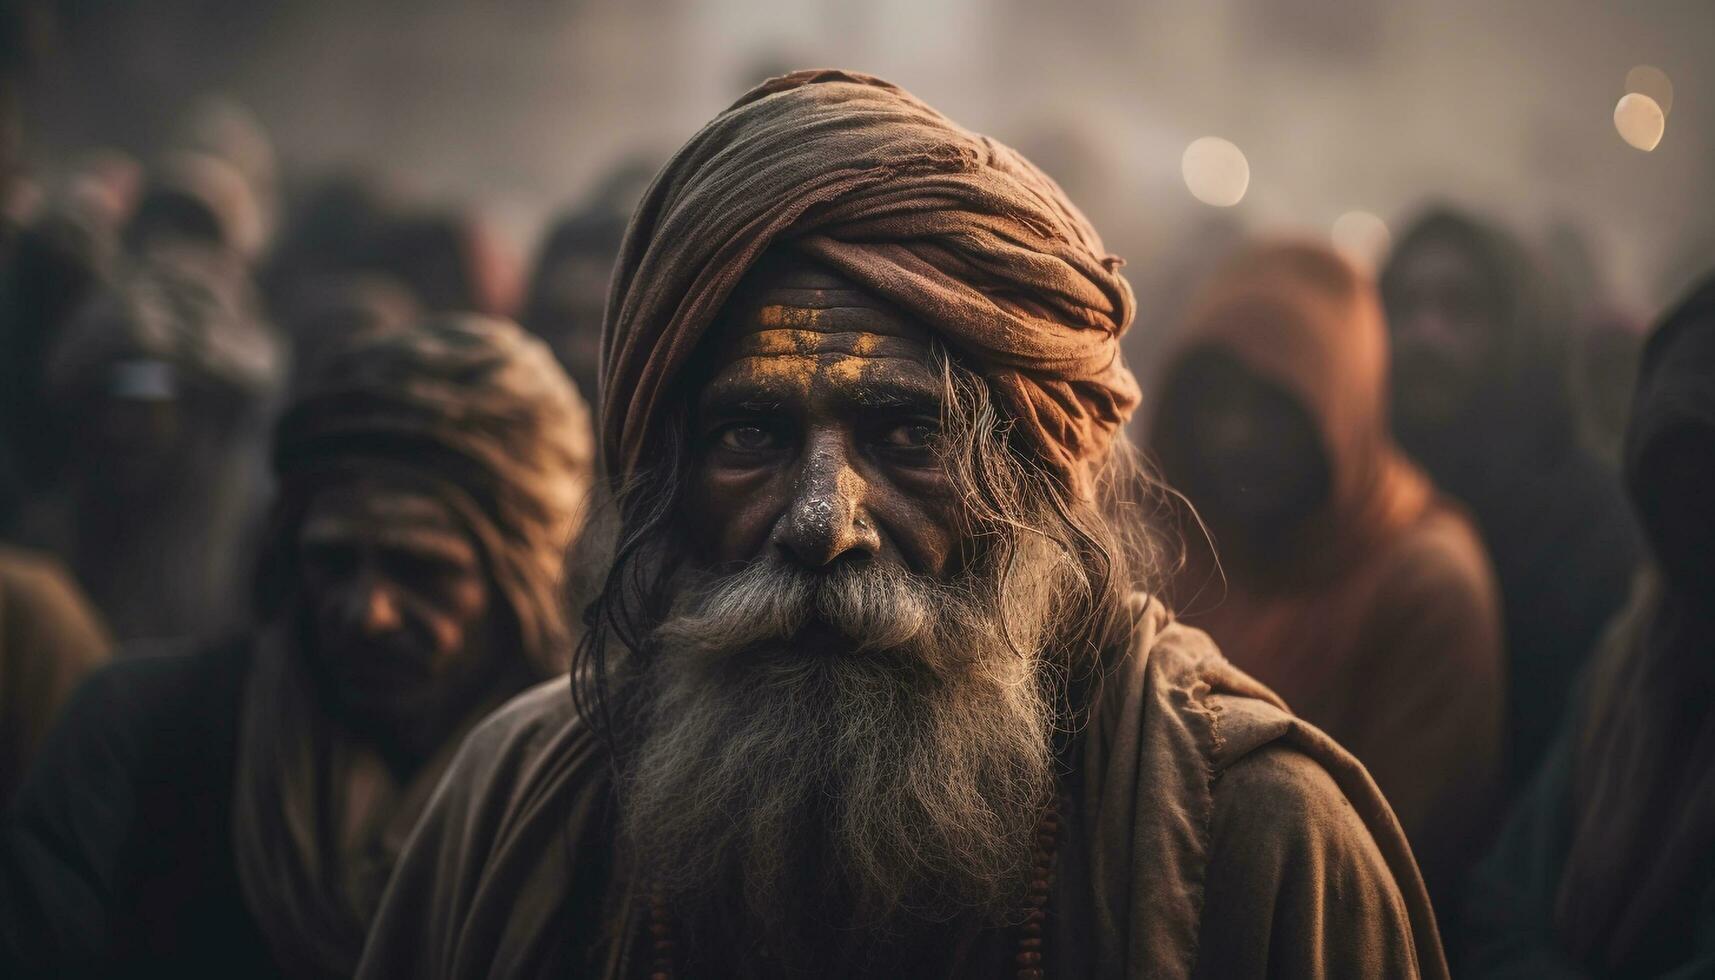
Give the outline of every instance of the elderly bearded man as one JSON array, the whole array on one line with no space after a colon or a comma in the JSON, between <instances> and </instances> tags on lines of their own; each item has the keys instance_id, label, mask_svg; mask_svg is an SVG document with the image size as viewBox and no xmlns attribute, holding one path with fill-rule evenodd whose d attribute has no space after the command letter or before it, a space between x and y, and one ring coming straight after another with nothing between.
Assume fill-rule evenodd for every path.
<instances>
[{"instance_id":1,"label":"elderly bearded man","mask_svg":"<svg viewBox=\"0 0 1715 980\"><path fill-rule=\"evenodd\" d=\"M1445 968L1422 885L1394 817L1360 766L1136 589L1154 567L1108 490L1132 475L1117 433L1139 396L1116 345L1132 314L1132 295L1091 228L1051 182L1006 147L961 129L893 85L855 74L809 71L766 82L708 125L667 165L636 212L610 295L604 339L604 457L621 521L605 589L593 604L574 684L551 683L515 701L469 737L395 872L360 969L361 977L712 976L1443 976Z\"/></svg>"},{"instance_id":2,"label":"elderly bearded man","mask_svg":"<svg viewBox=\"0 0 1715 980\"><path fill-rule=\"evenodd\" d=\"M256 592L261 614L254 629L186 651L130 656L94 675L74 698L23 785L0 851L0 976L351 976L393 863L465 732L500 703L564 668L571 648L558 592L566 547L589 479L593 454L586 410L546 347L510 323L470 317L432 320L411 330L358 335L330 354L277 429L273 452L280 490Z\"/></svg>"}]
</instances>

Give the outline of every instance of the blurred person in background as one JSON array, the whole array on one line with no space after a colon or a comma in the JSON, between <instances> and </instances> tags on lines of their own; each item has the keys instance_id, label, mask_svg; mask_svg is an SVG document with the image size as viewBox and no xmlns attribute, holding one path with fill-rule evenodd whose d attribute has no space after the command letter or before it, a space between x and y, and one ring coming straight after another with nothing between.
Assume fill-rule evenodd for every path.
<instances>
[{"instance_id":1,"label":"blurred person in background","mask_svg":"<svg viewBox=\"0 0 1715 980\"><path fill-rule=\"evenodd\" d=\"M1611 623L1577 690L1561 732L1491 855L1480 865L1468 905L1474 942L1471 977L1702 977L1715 970L1715 737L1715 506L1715 291L1715 277L1710 277L1665 318L1645 347L1624 445L1624 479L1650 557L1625 610Z\"/></svg>"},{"instance_id":2,"label":"blurred person in background","mask_svg":"<svg viewBox=\"0 0 1715 980\"><path fill-rule=\"evenodd\" d=\"M592 397L597 384L601 322L613 265L617 259L629 217L654 170L641 159L631 159L606 175L582 204L554 224L542 242L531 273L520 318L522 325L547 341L582 393Z\"/></svg>"},{"instance_id":3,"label":"blurred person in background","mask_svg":"<svg viewBox=\"0 0 1715 980\"><path fill-rule=\"evenodd\" d=\"M142 254L158 244L181 247L196 245L231 252L249 264L264 246L261 207L245 177L229 163L212 155L179 151L165 156L152 170L124 230L125 246L134 254Z\"/></svg>"},{"instance_id":4,"label":"blurred person in background","mask_svg":"<svg viewBox=\"0 0 1715 980\"><path fill-rule=\"evenodd\" d=\"M1010 148L961 128L906 92L869 75L801 71L761 84L693 136L651 185L627 233L603 330L602 460L620 528L572 678L538 686L473 731L401 859L362 960L361 977L580 976L1445 976L1432 913L1403 835L1362 766L1148 597L1158 550L1121 496L1136 463L1122 432L1139 392L1118 348L1134 309L1118 260L1055 185Z\"/></svg>"},{"instance_id":5,"label":"blurred person in background","mask_svg":"<svg viewBox=\"0 0 1715 980\"><path fill-rule=\"evenodd\" d=\"M290 393L295 394L313 383L328 358L334 356L352 339L361 335L376 335L409 329L424 316L412 293L391 277L361 273L321 275L295 290L291 305L278 313L281 329L293 346Z\"/></svg>"},{"instance_id":6,"label":"blurred person in background","mask_svg":"<svg viewBox=\"0 0 1715 980\"><path fill-rule=\"evenodd\" d=\"M323 290L323 280L346 278L360 271L367 261L366 253L382 227L402 210L398 190L393 183L377 175L360 172L335 172L307 182L288 211L284 227L260 266L259 277L268 306L281 324L293 322L291 312L301 292Z\"/></svg>"},{"instance_id":7,"label":"blurred person in background","mask_svg":"<svg viewBox=\"0 0 1715 980\"><path fill-rule=\"evenodd\" d=\"M44 527L121 640L182 636L231 625L240 612L245 551L256 528L263 474L262 435L286 368L282 344L260 316L247 274L231 252L200 247L162 246L122 264L57 337L47 359L47 403L64 422L68 456L55 499L59 507L57 530Z\"/></svg>"},{"instance_id":8,"label":"blurred person in background","mask_svg":"<svg viewBox=\"0 0 1715 980\"><path fill-rule=\"evenodd\" d=\"M1386 263L1380 280L1392 337L1392 422L1399 443L1438 486L1468 508L1489 551L1500 587L1508 667L1508 780L1513 789L1535 768L1558 723L1574 676L1606 622L1623 602L1637 555L1635 536L1616 480L1582 444L1570 391L1568 353L1572 332L1547 281L1520 245L1495 228L1455 212L1436 209L1407 229Z\"/></svg>"},{"instance_id":9,"label":"blurred person in background","mask_svg":"<svg viewBox=\"0 0 1715 980\"><path fill-rule=\"evenodd\" d=\"M1195 508L1180 522L1189 553L1170 590L1183 620L1206 630L1236 664L1276 691L1297 714L1326 731L1364 763L1396 810L1445 924L1467 869L1481 847L1502 766L1504 671L1497 592L1475 529L1395 447L1387 423L1387 337L1379 300L1369 280L1329 248L1309 243L1281 242L1249 246L1217 273L1196 300L1160 385L1149 444L1166 480Z\"/></svg>"},{"instance_id":10,"label":"blurred person in background","mask_svg":"<svg viewBox=\"0 0 1715 980\"><path fill-rule=\"evenodd\" d=\"M361 271L389 276L411 291L422 308L429 312L510 315L516 308L522 273L515 257L503 243L492 225L472 210L413 210L385 221L366 244L356 267Z\"/></svg>"},{"instance_id":11,"label":"blurred person in background","mask_svg":"<svg viewBox=\"0 0 1715 980\"><path fill-rule=\"evenodd\" d=\"M586 411L546 349L510 323L471 317L431 319L412 330L356 336L331 357L276 428L272 452L279 489L255 586L255 619L239 633L134 654L96 674L73 700L28 777L6 827L0 869L0 974L349 977L392 864L466 728L511 695L566 668L571 639L556 589L590 473L592 449Z\"/></svg>"}]
</instances>

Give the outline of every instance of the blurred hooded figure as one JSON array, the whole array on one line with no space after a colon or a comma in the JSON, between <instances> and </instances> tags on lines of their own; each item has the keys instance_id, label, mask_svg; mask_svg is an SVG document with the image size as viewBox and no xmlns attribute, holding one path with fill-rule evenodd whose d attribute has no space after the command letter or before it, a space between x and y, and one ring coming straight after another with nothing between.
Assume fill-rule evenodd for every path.
<instances>
[{"instance_id":1,"label":"blurred hooded figure","mask_svg":"<svg viewBox=\"0 0 1715 980\"><path fill-rule=\"evenodd\" d=\"M526 290L520 322L548 343L583 394L595 393L600 355L601 324L612 268L618 256L630 214L654 170L641 160L630 160L607 176L585 202L565 216L551 228L541 245Z\"/></svg>"},{"instance_id":2,"label":"blurred hooded figure","mask_svg":"<svg viewBox=\"0 0 1715 980\"><path fill-rule=\"evenodd\" d=\"M1486 557L1471 526L1394 447L1386 419L1387 334L1373 286L1343 258L1318 244L1283 242L1250 247L1219 272L1192 307L1185 333L1168 359L1149 442L1169 483L1184 493L1209 532L1186 520L1187 559L1172 588L1185 621L1206 629L1235 663L1279 693L1292 709L1327 732L1364 762L1394 807L1442 910L1477 848L1502 758L1503 671L1498 604Z\"/></svg>"},{"instance_id":3,"label":"blurred hooded figure","mask_svg":"<svg viewBox=\"0 0 1715 980\"><path fill-rule=\"evenodd\" d=\"M240 607L244 545L255 524L262 477L259 436L284 371L283 349L270 328L261 321L247 276L235 257L221 250L164 246L121 267L57 338L48 358L49 402L71 429L62 501L67 507L61 549L120 640L185 635L231 624Z\"/></svg>"},{"instance_id":4,"label":"blurred hooded figure","mask_svg":"<svg viewBox=\"0 0 1715 980\"><path fill-rule=\"evenodd\" d=\"M255 584L256 616L241 633L121 660L84 685L26 779L0 851L0 975L350 976L391 866L466 728L511 695L565 668L572 643L557 591L565 546L573 535L593 456L586 410L544 347L503 320L435 318L411 330L358 335L331 357L276 427L272 456L279 490Z\"/></svg>"},{"instance_id":5,"label":"blurred hooded figure","mask_svg":"<svg viewBox=\"0 0 1715 980\"><path fill-rule=\"evenodd\" d=\"M1491 556L1501 592L1508 662L1509 782L1516 787L1540 759L1562 714L1573 676L1587 657L1603 625L1622 604L1636 557L1636 542L1616 480L1581 444L1570 392L1568 358L1571 329L1554 307L1546 281L1519 246L1498 230L1451 211L1433 211L1409 228L1390 257L1380 279L1392 340L1392 419L1400 443L1440 487L1470 510Z\"/></svg>"},{"instance_id":6,"label":"blurred hooded figure","mask_svg":"<svg viewBox=\"0 0 1715 980\"><path fill-rule=\"evenodd\" d=\"M1479 977L1708 976L1715 968L1715 793L1715 509L1709 505L1715 490L1715 278L1707 278L1660 326L1645 346L1624 447L1624 479L1651 556L1627 607L1611 624L1580 685L1561 733L1490 857L1479 868L1470 902L1475 956L1470 975Z\"/></svg>"}]
</instances>

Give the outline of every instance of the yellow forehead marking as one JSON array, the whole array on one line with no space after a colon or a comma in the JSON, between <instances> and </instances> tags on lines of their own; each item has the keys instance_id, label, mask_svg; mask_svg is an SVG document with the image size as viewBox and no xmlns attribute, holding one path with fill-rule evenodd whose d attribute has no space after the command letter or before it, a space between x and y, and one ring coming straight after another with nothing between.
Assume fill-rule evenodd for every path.
<instances>
[{"instance_id":1,"label":"yellow forehead marking","mask_svg":"<svg viewBox=\"0 0 1715 980\"><path fill-rule=\"evenodd\" d=\"M799 307L779 304L763 306L758 312L757 323L764 328L780 328L792 330L815 330L828 319L828 311L823 309Z\"/></svg>"},{"instance_id":2,"label":"yellow forehead marking","mask_svg":"<svg viewBox=\"0 0 1715 980\"><path fill-rule=\"evenodd\" d=\"M769 328L745 335L739 342L737 355L757 376L805 390L817 379L844 382L860 381L880 366L878 361L886 356L883 348L887 337L866 332L844 331L833 333L802 329ZM831 339L838 337L838 349L829 349Z\"/></svg>"}]
</instances>

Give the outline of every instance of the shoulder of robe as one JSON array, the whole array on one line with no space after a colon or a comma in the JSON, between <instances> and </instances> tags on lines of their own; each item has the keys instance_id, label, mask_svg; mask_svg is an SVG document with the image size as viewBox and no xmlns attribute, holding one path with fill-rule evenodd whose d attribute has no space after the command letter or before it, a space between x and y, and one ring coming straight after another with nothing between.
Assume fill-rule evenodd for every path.
<instances>
[{"instance_id":1,"label":"shoulder of robe","mask_svg":"<svg viewBox=\"0 0 1715 980\"><path fill-rule=\"evenodd\" d=\"M437 790L438 807L464 813L462 819L497 820L507 824L523 820L544 800L581 789L593 774L600 771L597 741L578 717L568 680L563 675L536 685L513 698L477 725L466 737Z\"/></svg>"},{"instance_id":2,"label":"shoulder of robe","mask_svg":"<svg viewBox=\"0 0 1715 980\"><path fill-rule=\"evenodd\" d=\"M476 725L466 737L459 757L467 764L480 764L495 761L500 757L539 751L545 742L579 724L568 680L561 675L538 684L513 697Z\"/></svg>"},{"instance_id":3,"label":"shoulder of robe","mask_svg":"<svg viewBox=\"0 0 1715 980\"><path fill-rule=\"evenodd\" d=\"M1205 631L1175 621L1158 599L1139 597L1133 601L1139 612L1132 653L1106 683L1104 713L1109 715L1114 691L1137 686L1149 692L1152 704L1186 722L1190 729L1207 733L1205 738L1198 740L1208 755L1207 764L1217 773L1255 749L1285 735L1297 721L1281 699L1269 688L1228 661Z\"/></svg>"},{"instance_id":4,"label":"shoulder of robe","mask_svg":"<svg viewBox=\"0 0 1715 980\"><path fill-rule=\"evenodd\" d=\"M1145 618L1138 653L1150 686L1166 695L1155 700L1186 719L1180 728L1204 737L1177 740L1176 752L1205 751L1209 781L1202 814L1209 833L1205 894L1211 901L1221 879L1254 896L1309 890L1333 927L1325 940L1366 950L1351 962L1390 962L1384 969L1361 968L1360 975L1447 976L1434 917L1412 854L1393 812L1362 765L1323 732L1297 717L1265 686L1228 663L1205 633L1170 621L1164 611ZM1220 946L1219 929L1203 937ZM1339 907L1343 896L1358 909Z\"/></svg>"},{"instance_id":5,"label":"shoulder of robe","mask_svg":"<svg viewBox=\"0 0 1715 980\"><path fill-rule=\"evenodd\" d=\"M1309 755L1284 741L1258 748L1228 765L1213 785L1216 858L1238 856L1245 863L1298 864L1308 871L1341 863L1359 865L1391 881L1391 876L1362 818L1327 769Z\"/></svg>"}]
</instances>

